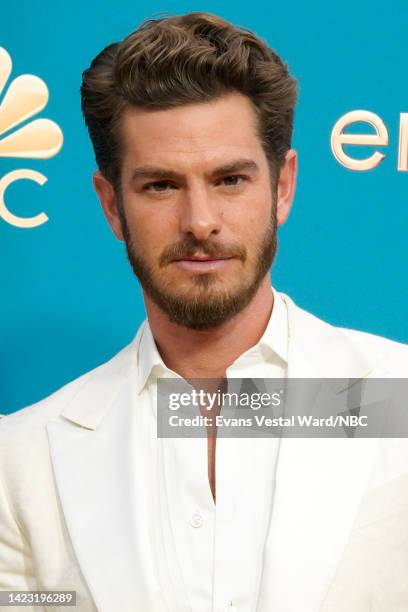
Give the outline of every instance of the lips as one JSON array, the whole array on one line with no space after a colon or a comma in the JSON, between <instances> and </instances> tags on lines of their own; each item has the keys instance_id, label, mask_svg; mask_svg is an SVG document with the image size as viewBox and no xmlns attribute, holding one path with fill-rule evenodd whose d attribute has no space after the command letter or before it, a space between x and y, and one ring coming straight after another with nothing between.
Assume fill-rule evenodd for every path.
<instances>
[{"instance_id":1,"label":"lips","mask_svg":"<svg viewBox=\"0 0 408 612\"><path fill-rule=\"evenodd\" d=\"M201 257L197 256L199 257L185 257L176 259L175 261L217 261L231 259L231 257Z\"/></svg>"},{"instance_id":2,"label":"lips","mask_svg":"<svg viewBox=\"0 0 408 612\"><path fill-rule=\"evenodd\" d=\"M175 264L185 270L197 273L206 273L218 270L229 264L227 263L234 257L219 257L215 258L202 255L193 256L181 258L174 260Z\"/></svg>"},{"instance_id":3,"label":"lips","mask_svg":"<svg viewBox=\"0 0 408 612\"><path fill-rule=\"evenodd\" d=\"M221 254L219 255L209 255L204 253L200 254L201 253L196 253L192 255L180 256L173 261L215 261L229 259L233 256L225 256Z\"/></svg>"}]
</instances>

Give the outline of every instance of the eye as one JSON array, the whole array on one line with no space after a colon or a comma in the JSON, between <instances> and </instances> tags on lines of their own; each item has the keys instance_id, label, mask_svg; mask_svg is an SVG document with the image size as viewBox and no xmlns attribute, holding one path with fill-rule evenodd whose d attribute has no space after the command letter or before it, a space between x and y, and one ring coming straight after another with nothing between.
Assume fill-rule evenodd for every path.
<instances>
[{"instance_id":1,"label":"eye","mask_svg":"<svg viewBox=\"0 0 408 612\"><path fill-rule=\"evenodd\" d=\"M156 181L148 184L143 187L143 190L147 191L158 192L162 192L166 191L170 188L171 189L175 188L173 184L168 181L164 180L160 180L162 181Z\"/></svg>"},{"instance_id":2,"label":"eye","mask_svg":"<svg viewBox=\"0 0 408 612\"><path fill-rule=\"evenodd\" d=\"M241 185L244 181L245 179L246 178L240 175L230 175L222 178L220 182L226 186L235 187Z\"/></svg>"}]
</instances>

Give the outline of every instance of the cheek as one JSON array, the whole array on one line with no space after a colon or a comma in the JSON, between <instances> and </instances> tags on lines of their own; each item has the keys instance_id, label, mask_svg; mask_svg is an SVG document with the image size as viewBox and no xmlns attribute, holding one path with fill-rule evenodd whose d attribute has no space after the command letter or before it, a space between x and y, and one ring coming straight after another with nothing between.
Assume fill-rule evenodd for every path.
<instances>
[{"instance_id":1,"label":"cheek","mask_svg":"<svg viewBox=\"0 0 408 612\"><path fill-rule=\"evenodd\" d=\"M230 220L225 219L225 223L231 229L231 233L235 239L243 243L249 250L257 246L261 237L262 237L270 223L271 213L271 208L263 203L253 201L246 202L244 206L235 208L232 214L228 215Z\"/></svg>"},{"instance_id":2,"label":"cheek","mask_svg":"<svg viewBox=\"0 0 408 612\"><path fill-rule=\"evenodd\" d=\"M142 256L148 259L155 259L160 255L164 248L176 240L177 236L173 233L175 224L170 216L148 208L141 208L137 209L134 207L127 215L128 226L133 240Z\"/></svg>"}]
</instances>

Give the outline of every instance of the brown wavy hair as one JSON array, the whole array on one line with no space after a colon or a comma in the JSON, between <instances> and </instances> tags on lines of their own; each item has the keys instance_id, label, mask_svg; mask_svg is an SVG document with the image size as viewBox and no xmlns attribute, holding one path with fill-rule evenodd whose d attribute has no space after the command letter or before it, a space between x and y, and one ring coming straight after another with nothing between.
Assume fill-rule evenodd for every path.
<instances>
[{"instance_id":1,"label":"brown wavy hair","mask_svg":"<svg viewBox=\"0 0 408 612\"><path fill-rule=\"evenodd\" d=\"M287 65L268 45L249 30L235 26L212 13L194 12L185 15L147 20L120 42L110 44L94 58L89 68L82 73L81 107L93 146L97 165L106 178L112 183L116 193L120 195L121 154L120 119L125 108L130 106L148 109L166 109L185 104L213 100L225 93L235 91L242 93L250 99L257 114L259 135L274 177L278 176L286 152L291 146L294 110L297 98L297 82L289 73Z\"/></svg>"}]
</instances>

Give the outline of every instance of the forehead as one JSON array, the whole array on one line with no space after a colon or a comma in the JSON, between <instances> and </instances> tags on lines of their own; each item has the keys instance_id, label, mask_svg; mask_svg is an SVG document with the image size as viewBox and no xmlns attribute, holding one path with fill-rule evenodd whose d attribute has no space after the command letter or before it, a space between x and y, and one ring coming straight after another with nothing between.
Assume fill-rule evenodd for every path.
<instances>
[{"instance_id":1,"label":"forehead","mask_svg":"<svg viewBox=\"0 0 408 612\"><path fill-rule=\"evenodd\" d=\"M163 163L188 167L196 164L225 162L230 157L252 156L259 159L263 152L257 129L257 115L248 97L238 93L229 93L213 101L189 104L169 109L149 111L144 109L128 108L124 111L121 122L123 169L135 164Z\"/></svg>"}]
</instances>

